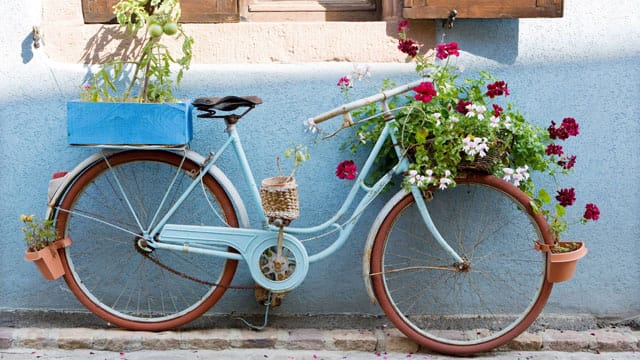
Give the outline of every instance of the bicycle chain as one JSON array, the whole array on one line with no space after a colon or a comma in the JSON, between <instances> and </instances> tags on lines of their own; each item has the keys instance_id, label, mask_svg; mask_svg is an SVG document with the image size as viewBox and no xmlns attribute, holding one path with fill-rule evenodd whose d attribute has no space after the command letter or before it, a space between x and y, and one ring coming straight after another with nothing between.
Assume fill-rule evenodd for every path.
<instances>
[{"instance_id":1,"label":"bicycle chain","mask_svg":"<svg viewBox=\"0 0 640 360\"><path fill-rule=\"evenodd\" d=\"M142 249L136 244L134 244L136 251L149 260L164 269L172 273L188 280L190 280L203 285L220 287L226 289L233 289L254 290L256 286L225 285L200 279L176 270L165 264L156 258L150 256L151 252L147 252Z\"/></svg>"}]
</instances>

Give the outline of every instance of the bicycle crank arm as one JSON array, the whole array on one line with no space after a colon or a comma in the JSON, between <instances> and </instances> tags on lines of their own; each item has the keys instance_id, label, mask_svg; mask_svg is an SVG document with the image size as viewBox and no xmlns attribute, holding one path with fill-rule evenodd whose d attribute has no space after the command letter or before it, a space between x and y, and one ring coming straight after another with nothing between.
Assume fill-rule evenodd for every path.
<instances>
[{"instance_id":1,"label":"bicycle crank arm","mask_svg":"<svg viewBox=\"0 0 640 360\"><path fill-rule=\"evenodd\" d=\"M158 240L150 246L160 249L167 249L177 251L188 251L246 261L254 281L259 285L276 293L287 292L300 285L306 276L309 266L309 257L303 244L295 237L289 234L283 234L281 247L278 243L278 233L273 231L254 229L168 224L163 227L158 236ZM235 249L238 253L223 251L227 247Z\"/></svg>"}]
</instances>

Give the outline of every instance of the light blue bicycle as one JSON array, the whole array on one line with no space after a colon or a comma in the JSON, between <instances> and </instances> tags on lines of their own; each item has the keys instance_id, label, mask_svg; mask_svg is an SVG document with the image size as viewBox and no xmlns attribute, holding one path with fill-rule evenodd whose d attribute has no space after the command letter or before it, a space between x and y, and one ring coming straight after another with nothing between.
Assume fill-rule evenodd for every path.
<instances>
[{"instance_id":1,"label":"light blue bicycle","mask_svg":"<svg viewBox=\"0 0 640 360\"><path fill-rule=\"evenodd\" d=\"M325 221L310 227L276 226L265 217L257 227L249 227L246 205L262 214L260 194L240 140L238 120L261 102L257 97L205 98L196 103L198 108L224 120L229 138L206 158L187 148L144 148L104 149L85 160L65 176L52 182L49 217L54 219L60 233L73 239L73 245L64 250L65 279L72 292L91 311L111 324L128 329L158 331L175 328L190 322L211 308L230 286L239 261L245 262L255 283L273 293L289 292L304 281L311 263L332 256L347 240L360 216L394 176L402 176L409 163L397 146L397 163L371 187L364 184L385 141L396 143L394 112L388 108L388 100L412 89L417 81L350 103L311 119L317 124L341 115L347 127L351 122L351 111L379 101L387 123L338 212ZM533 250L533 241L552 243L544 217L532 213L527 196L511 184L488 174L462 173L455 187L444 191L400 190L382 209L372 225L364 251L364 280L370 295L399 330L418 343L439 352L460 354L486 351L504 343L521 333L536 319L546 302L553 285L546 280L546 254ZM250 191L242 196L218 165L222 154L233 152ZM328 232L336 239L322 251L309 255L302 241L306 235Z\"/></svg>"}]
</instances>

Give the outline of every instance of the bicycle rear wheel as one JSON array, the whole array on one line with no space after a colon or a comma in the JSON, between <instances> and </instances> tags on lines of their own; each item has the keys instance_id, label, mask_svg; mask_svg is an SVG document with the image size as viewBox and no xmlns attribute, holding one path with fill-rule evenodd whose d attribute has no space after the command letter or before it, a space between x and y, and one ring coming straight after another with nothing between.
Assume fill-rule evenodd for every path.
<instances>
[{"instance_id":1,"label":"bicycle rear wheel","mask_svg":"<svg viewBox=\"0 0 640 360\"><path fill-rule=\"evenodd\" d=\"M187 252L152 249L140 241L142 233L158 222L199 172L200 166L179 154L166 151L143 150L118 152L104 157L90 165L76 177L57 206L55 215L57 232L73 239L73 246L68 247L62 256L67 284L79 301L91 311L111 324L134 330L160 331L178 327L191 321L206 311L218 301L230 283L236 270L237 261ZM201 189L196 188L170 219L170 223L238 226L238 220L232 203L223 189L211 175L207 174L203 179Z\"/></svg>"},{"instance_id":2,"label":"bicycle rear wheel","mask_svg":"<svg viewBox=\"0 0 640 360\"><path fill-rule=\"evenodd\" d=\"M459 264L438 244L422 220L412 194L407 194L393 205L378 230L373 246L371 258L371 276L375 295L386 315L401 332L421 345L442 353L461 355L487 351L505 343L529 327L545 305L553 285L546 281L546 256L534 250L533 241L551 242L544 217L531 213L528 197L514 186L492 176L484 175L470 175L457 181L457 187L444 191L434 190L433 199L427 200L427 207L436 227L449 244L465 261Z\"/></svg>"}]
</instances>

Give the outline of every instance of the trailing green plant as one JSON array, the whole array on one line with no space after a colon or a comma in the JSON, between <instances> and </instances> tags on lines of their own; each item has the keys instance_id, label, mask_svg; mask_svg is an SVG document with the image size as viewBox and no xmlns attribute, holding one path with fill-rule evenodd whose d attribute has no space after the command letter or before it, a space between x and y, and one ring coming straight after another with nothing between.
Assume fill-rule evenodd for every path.
<instances>
[{"instance_id":1,"label":"trailing green plant","mask_svg":"<svg viewBox=\"0 0 640 360\"><path fill-rule=\"evenodd\" d=\"M99 69L83 87L80 99L87 101L111 101L156 102L175 101L173 94L174 89L180 82L191 63L193 38L185 34L183 27L179 22L181 11L179 0L122 0L112 7L118 23L126 38L130 39L134 45L121 57L113 59L101 65ZM180 58L172 55L168 45L162 41L166 39L182 40ZM175 75L172 67L178 67Z\"/></svg>"},{"instance_id":2,"label":"trailing green plant","mask_svg":"<svg viewBox=\"0 0 640 360\"><path fill-rule=\"evenodd\" d=\"M22 229L21 229L24 234L24 239L27 245L29 251L38 251L43 249L59 238L54 227L53 220L38 220L34 215L21 215L20 219L23 223Z\"/></svg>"}]
</instances>

